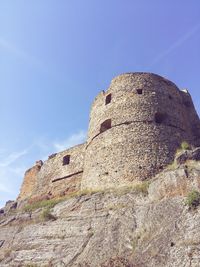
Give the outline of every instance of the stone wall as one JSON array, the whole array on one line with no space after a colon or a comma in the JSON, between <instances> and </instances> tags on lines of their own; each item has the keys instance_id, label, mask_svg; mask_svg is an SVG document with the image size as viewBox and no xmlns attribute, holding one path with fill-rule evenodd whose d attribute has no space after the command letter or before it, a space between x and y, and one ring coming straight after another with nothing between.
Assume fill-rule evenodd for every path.
<instances>
[{"instance_id":1,"label":"stone wall","mask_svg":"<svg viewBox=\"0 0 200 267\"><path fill-rule=\"evenodd\" d=\"M185 111L183 114L184 118L185 116L184 120L187 126L186 126L190 134L189 133L190 137L189 143L193 144L195 146L200 146L200 121L198 115L196 111L191 97L188 91L186 90L185 90L180 91L180 92L182 96L182 104L185 110Z\"/></svg>"},{"instance_id":2,"label":"stone wall","mask_svg":"<svg viewBox=\"0 0 200 267\"><path fill-rule=\"evenodd\" d=\"M194 137L191 129L192 125L199 125L199 120L191 100L190 95L186 92L182 92L171 82L155 74L139 73L132 73L118 76L112 82L107 92L101 92L95 100L92 106L86 151L82 188L99 189L121 185L126 185L135 181L150 178L160 171L174 159L174 155L182 141L187 141L194 145L199 142L200 136ZM110 103L107 103L107 98L109 98Z\"/></svg>"},{"instance_id":3,"label":"stone wall","mask_svg":"<svg viewBox=\"0 0 200 267\"><path fill-rule=\"evenodd\" d=\"M18 199L19 201L25 199L30 198L37 183L37 176L41 168L41 166L36 163L36 165L26 171L24 176L23 183L20 190L20 195L19 193Z\"/></svg>"},{"instance_id":4,"label":"stone wall","mask_svg":"<svg viewBox=\"0 0 200 267\"><path fill-rule=\"evenodd\" d=\"M23 191L29 191L29 195L20 193L19 200L25 199L26 196L31 196L32 199L46 199L65 195L79 190L83 171L84 155L85 150L85 146L86 145L82 144L66 150L62 152L55 154L51 155L48 160L44 162L44 163L38 172L34 174L35 185L29 190L23 185ZM65 156L70 156L67 164L63 165L63 160ZM25 180L29 179L27 178L33 179L25 175ZM31 170L35 169L34 166Z\"/></svg>"}]
</instances>

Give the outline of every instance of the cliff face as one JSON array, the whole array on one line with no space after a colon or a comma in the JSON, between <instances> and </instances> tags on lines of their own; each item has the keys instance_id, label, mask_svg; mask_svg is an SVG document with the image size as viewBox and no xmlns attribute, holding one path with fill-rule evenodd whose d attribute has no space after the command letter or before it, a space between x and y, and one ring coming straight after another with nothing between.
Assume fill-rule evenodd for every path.
<instances>
[{"instance_id":1,"label":"cliff face","mask_svg":"<svg viewBox=\"0 0 200 267\"><path fill-rule=\"evenodd\" d=\"M156 176L150 183L144 182L137 186L120 188L117 190L97 192L85 192L51 203L44 202L39 205L26 207L26 211L20 209L16 210L14 205L9 204L6 212L0 214L0 266L4 267L33 266L53 266L106 267L110 266L143 267L199 267L200 257L200 207L198 206L200 199L198 195L193 202L189 202L188 194L194 190L200 190L200 148L192 152L185 152L179 156L175 163Z\"/></svg>"}]
</instances>

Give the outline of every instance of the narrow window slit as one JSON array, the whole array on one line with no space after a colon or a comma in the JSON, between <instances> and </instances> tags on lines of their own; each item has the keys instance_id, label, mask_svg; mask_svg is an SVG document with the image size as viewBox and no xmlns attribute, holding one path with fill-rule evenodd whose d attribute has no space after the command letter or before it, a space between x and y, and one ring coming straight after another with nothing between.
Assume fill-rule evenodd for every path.
<instances>
[{"instance_id":1,"label":"narrow window slit","mask_svg":"<svg viewBox=\"0 0 200 267\"><path fill-rule=\"evenodd\" d=\"M110 94L106 96L105 105L109 104L110 103L111 103L112 98L112 94Z\"/></svg>"},{"instance_id":2,"label":"narrow window slit","mask_svg":"<svg viewBox=\"0 0 200 267\"><path fill-rule=\"evenodd\" d=\"M170 246L173 247L175 246L175 243L173 242L171 242Z\"/></svg>"}]
</instances>

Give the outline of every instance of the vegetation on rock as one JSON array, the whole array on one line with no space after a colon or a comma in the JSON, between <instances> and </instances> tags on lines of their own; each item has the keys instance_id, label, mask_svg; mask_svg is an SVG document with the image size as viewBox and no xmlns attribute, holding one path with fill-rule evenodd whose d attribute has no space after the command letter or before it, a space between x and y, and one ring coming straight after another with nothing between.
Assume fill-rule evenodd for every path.
<instances>
[{"instance_id":1,"label":"vegetation on rock","mask_svg":"<svg viewBox=\"0 0 200 267\"><path fill-rule=\"evenodd\" d=\"M199 204L200 206L200 192L196 191L197 190L192 190L188 195L185 202L187 206L188 204L189 208L196 208Z\"/></svg>"},{"instance_id":2,"label":"vegetation on rock","mask_svg":"<svg viewBox=\"0 0 200 267\"><path fill-rule=\"evenodd\" d=\"M50 212L51 208L47 208L45 209L44 209L41 215L41 219L45 221L52 220L56 220L56 218L52 213L51 215L51 210Z\"/></svg>"},{"instance_id":3,"label":"vegetation on rock","mask_svg":"<svg viewBox=\"0 0 200 267\"><path fill-rule=\"evenodd\" d=\"M53 208L55 205L64 200L65 199L61 198L59 199L55 199L47 200L39 201L29 204L24 207L24 211L27 212L31 212L40 208L44 208L49 209Z\"/></svg>"},{"instance_id":4,"label":"vegetation on rock","mask_svg":"<svg viewBox=\"0 0 200 267\"><path fill-rule=\"evenodd\" d=\"M184 141L180 144L180 146L176 151L176 156L180 153L186 150L190 150L191 148L191 146L188 142Z\"/></svg>"}]
</instances>

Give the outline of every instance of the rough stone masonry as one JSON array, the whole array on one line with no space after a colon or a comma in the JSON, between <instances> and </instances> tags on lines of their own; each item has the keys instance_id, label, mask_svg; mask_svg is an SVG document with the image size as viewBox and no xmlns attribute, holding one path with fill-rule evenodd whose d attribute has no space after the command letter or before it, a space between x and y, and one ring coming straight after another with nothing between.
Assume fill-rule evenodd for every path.
<instances>
[{"instance_id":1,"label":"rough stone masonry","mask_svg":"<svg viewBox=\"0 0 200 267\"><path fill-rule=\"evenodd\" d=\"M95 99L91 109L90 120L87 141L85 143L50 156L48 160L44 162L38 161L35 166L28 170L25 174L24 180L18 200L21 201L28 199L36 200L45 198L48 199L58 196L62 196L75 191L88 189L90 190L103 189L128 185L154 177L158 173L167 165L173 161L175 152L184 140L194 147L200 146L200 121L194 106L190 95L187 90L179 90L175 84L168 80L158 75L150 73L125 73L113 79L110 86L107 91L102 91Z\"/></svg>"}]
</instances>

